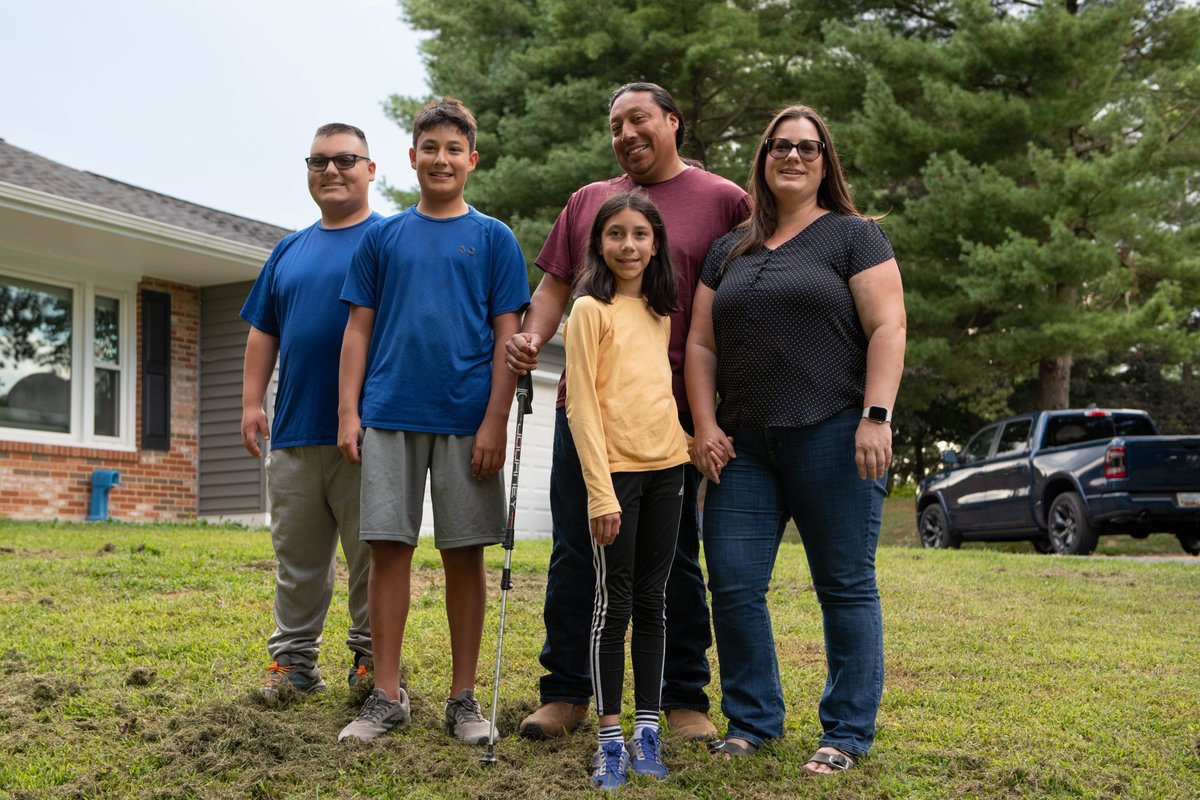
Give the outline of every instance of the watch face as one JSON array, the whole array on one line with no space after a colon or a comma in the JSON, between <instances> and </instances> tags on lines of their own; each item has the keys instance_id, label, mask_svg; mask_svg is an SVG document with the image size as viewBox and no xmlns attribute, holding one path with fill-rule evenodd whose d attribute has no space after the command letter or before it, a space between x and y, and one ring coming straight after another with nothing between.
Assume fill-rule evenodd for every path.
<instances>
[{"instance_id":1,"label":"watch face","mask_svg":"<svg viewBox=\"0 0 1200 800\"><path fill-rule=\"evenodd\" d=\"M888 419L888 411L886 408L879 406L872 406L867 409L867 417L870 421L880 423L886 422Z\"/></svg>"}]
</instances>

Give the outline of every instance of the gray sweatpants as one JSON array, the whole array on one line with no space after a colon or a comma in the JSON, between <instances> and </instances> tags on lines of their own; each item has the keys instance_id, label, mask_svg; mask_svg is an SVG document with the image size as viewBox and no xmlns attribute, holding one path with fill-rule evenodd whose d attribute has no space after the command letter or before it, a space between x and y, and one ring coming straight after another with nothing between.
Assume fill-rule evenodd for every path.
<instances>
[{"instance_id":1,"label":"gray sweatpants","mask_svg":"<svg viewBox=\"0 0 1200 800\"><path fill-rule=\"evenodd\" d=\"M372 655L367 598L370 547L359 540L360 466L347 463L335 445L320 445L283 448L270 451L267 462L267 487L272 506L271 536L278 562L274 608L276 629L267 642L272 659L285 654L295 663L315 665L334 586L336 554L339 535L349 571L349 612L351 623L346 643L352 652Z\"/></svg>"}]
</instances>

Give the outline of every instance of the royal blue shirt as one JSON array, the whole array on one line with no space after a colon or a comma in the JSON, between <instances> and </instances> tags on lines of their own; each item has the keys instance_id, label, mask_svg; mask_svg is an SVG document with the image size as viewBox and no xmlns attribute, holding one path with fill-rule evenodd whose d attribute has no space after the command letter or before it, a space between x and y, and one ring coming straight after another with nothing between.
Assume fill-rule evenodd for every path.
<instances>
[{"instance_id":1,"label":"royal blue shirt","mask_svg":"<svg viewBox=\"0 0 1200 800\"><path fill-rule=\"evenodd\" d=\"M363 427L474 436L485 415L491 389L491 371L495 344L492 322L495 317L525 309L530 298L524 258L513 233L505 224L470 207L464 215L445 219L429 217L412 207L372 227L364 236L354 256L341 293L343 302L376 310L360 407Z\"/></svg>"},{"instance_id":2,"label":"royal blue shirt","mask_svg":"<svg viewBox=\"0 0 1200 800\"><path fill-rule=\"evenodd\" d=\"M346 228L324 229L319 222L281 239L263 267L239 315L253 327L280 340L279 373L271 447L337 444L338 374L341 344L349 310L337 299L355 249L369 227L384 217L374 212L367 220Z\"/></svg>"}]
</instances>

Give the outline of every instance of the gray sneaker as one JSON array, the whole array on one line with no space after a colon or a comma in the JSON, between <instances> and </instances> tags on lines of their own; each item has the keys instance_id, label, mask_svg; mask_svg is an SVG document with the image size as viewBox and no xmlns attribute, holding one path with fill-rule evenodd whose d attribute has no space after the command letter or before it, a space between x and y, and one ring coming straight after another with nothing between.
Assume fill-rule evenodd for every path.
<instances>
[{"instance_id":1,"label":"gray sneaker","mask_svg":"<svg viewBox=\"0 0 1200 800\"><path fill-rule=\"evenodd\" d=\"M308 694L324 691L327 687L315 666L292 662L291 658L285 655L279 655L268 668L268 675L259 690L261 697L269 703L277 703L283 694L291 690L304 694Z\"/></svg>"},{"instance_id":2,"label":"gray sneaker","mask_svg":"<svg viewBox=\"0 0 1200 800\"><path fill-rule=\"evenodd\" d=\"M448 733L469 744L485 745L489 743L490 721L482 716L480 706L471 689L463 689L457 698L448 699L445 708L445 726Z\"/></svg>"},{"instance_id":3,"label":"gray sneaker","mask_svg":"<svg viewBox=\"0 0 1200 800\"><path fill-rule=\"evenodd\" d=\"M362 707L356 719L343 728L338 737L339 742L349 738L367 741L380 737L396 727L406 725L410 718L409 701L405 690L400 688L400 699L396 701L389 700L382 689L374 689Z\"/></svg>"}]
</instances>

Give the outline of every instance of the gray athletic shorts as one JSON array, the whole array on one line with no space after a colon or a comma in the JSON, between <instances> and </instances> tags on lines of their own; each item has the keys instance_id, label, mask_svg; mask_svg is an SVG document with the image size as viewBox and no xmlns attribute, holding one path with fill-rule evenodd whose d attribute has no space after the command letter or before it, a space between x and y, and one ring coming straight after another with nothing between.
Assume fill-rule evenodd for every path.
<instances>
[{"instance_id":1,"label":"gray athletic shorts","mask_svg":"<svg viewBox=\"0 0 1200 800\"><path fill-rule=\"evenodd\" d=\"M471 475L471 452L475 436L439 434L369 428L365 431L362 446L362 477L360 523L360 539L364 541L395 541L417 546L420 531L427 473L430 478L436 549L450 549L468 546L498 544L504 540L505 502L501 472L489 479L479 481Z\"/></svg>"}]
</instances>

